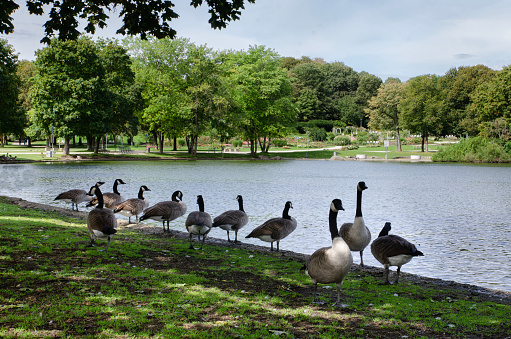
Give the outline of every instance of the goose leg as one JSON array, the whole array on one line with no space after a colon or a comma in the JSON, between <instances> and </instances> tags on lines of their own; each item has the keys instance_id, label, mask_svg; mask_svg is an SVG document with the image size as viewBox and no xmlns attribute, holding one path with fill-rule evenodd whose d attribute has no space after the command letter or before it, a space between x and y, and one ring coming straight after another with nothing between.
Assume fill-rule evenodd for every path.
<instances>
[{"instance_id":1,"label":"goose leg","mask_svg":"<svg viewBox=\"0 0 511 339\"><path fill-rule=\"evenodd\" d=\"M279 241L277 241L277 250L275 251L279 252Z\"/></svg>"},{"instance_id":2,"label":"goose leg","mask_svg":"<svg viewBox=\"0 0 511 339\"><path fill-rule=\"evenodd\" d=\"M203 247L205 240L205 235L206 234L202 235L202 241L200 249L201 251L203 248ZM199 241L200 239L200 234L199 236Z\"/></svg>"},{"instance_id":3,"label":"goose leg","mask_svg":"<svg viewBox=\"0 0 511 339\"><path fill-rule=\"evenodd\" d=\"M91 240L87 246L85 247L94 247L94 240L96 239L92 238L91 239Z\"/></svg>"},{"instance_id":4,"label":"goose leg","mask_svg":"<svg viewBox=\"0 0 511 339\"><path fill-rule=\"evenodd\" d=\"M273 251L273 242L271 242L271 251Z\"/></svg>"},{"instance_id":5,"label":"goose leg","mask_svg":"<svg viewBox=\"0 0 511 339\"><path fill-rule=\"evenodd\" d=\"M387 264L384 265L385 271L385 280L383 284L387 285L390 284L389 279L389 265Z\"/></svg>"},{"instance_id":6,"label":"goose leg","mask_svg":"<svg viewBox=\"0 0 511 339\"><path fill-rule=\"evenodd\" d=\"M360 266L363 267L364 267L363 258L363 251L364 250L360 251L360 257L361 261Z\"/></svg>"},{"instance_id":7,"label":"goose leg","mask_svg":"<svg viewBox=\"0 0 511 339\"><path fill-rule=\"evenodd\" d=\"M190 242L190 246L189 249L195 249L192 244L192 234L191 232L189 238Z\"/></svg>"},{"instance_id":8,"label":"goose leg","mask_svg":"<svg viewBox=\"0 0 511 339\"><path fill-rule=\"evenodd\" d=\"M320 302L317 296L317 283L314 283L314 298L312 303L317 304L325 304L322 302Z\"/></svg>"},{"instance_id":9,"label":"goose leg","mask_svg":"<svg viewBox=\"0 0 511 339\"><path fill-rule=\"evenodd\" d=\"M230 239L229 231L227 229L228 242L231 242Z\"/></svg>"},{"instance_id":10,"label":"goose leg","mask_svg":"<svg viewBox=\"0 0 511 339\"><path fill-rule=\"evenodd\" d=\"M398 266L397 270L397 274L396 279L394 283L394 284L398 284L399 279L400 271L401 266Z\"/></svg>"},{"instance_id":11,"label":"goose leg","mask_svg":"<svg viewBox=\"0 0 511 339\"><path fill-rule=\"evenodd\" d=\"M233 232L235 232L235 238L234 243L238 243L237 236L238 230L237 229Z\"/></svg>"},{"instance_id":12,"label":"goose leg","mask_svg":"<svg viewBox=\"0 0 511 339\"><path fill-rule=\"evenodd\" d=\"M106 247L104 251L107 252L110 241L110 236L108 236L107 246Z\"/></svg>"},{"instance_id":13,"label":"goose leg","mask_svg":"<svg viewBox=\"0 0 511 339\"><path fill-rule=\"evenodd\" d=\"M340 295L341 293L341 289L343 282L342 280L341 282L336 284L337 286L337 301L331 306L336 307L346 307L349 305L341 303Z\"/></svg>"}]
</instances>

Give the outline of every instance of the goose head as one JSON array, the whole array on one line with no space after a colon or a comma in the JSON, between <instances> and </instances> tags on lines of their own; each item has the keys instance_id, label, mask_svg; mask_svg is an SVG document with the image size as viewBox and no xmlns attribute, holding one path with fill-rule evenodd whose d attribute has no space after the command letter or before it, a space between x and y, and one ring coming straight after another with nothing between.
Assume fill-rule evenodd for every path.
<instances>
[{"instance_id":1,"label":"goose head","mask_svg":"<svg viewBox=\"0 0 511 339\"><path fill-rule=\"evenodd\" d=\"M342 203L340 199L334 199L331 204L330 208L333 212L337 212L344 209L342 205Z\"/></svg>"},{"instance_id":2,"label":"goose head","mask_svg":"<svg viewBox=\"0 0 511 339\"><path fill-rule=\"evenodd\" d=\"M182 199L183 195L181 191L178 190L176 191L172 194L172 201L182 201Z\"/></svg>"},{"instance_id":3,"label":"goose head","mask_svg":"<svg viewBox=\"0 0 511 339\"><path fill-rule=\"evenodd\" d=\"M379 237L385 236L388 235L388 234L391 229L391 224L390 222L386 222L384 226L378 236Z\"/></svg>"},{"instance_id":4,"label":"goose head","mask_svg":"<svg viewBox=\"0 0 511 339\"><path fill-rule=\"evenodd\" d=\"M121 179L116 179L115 182L117 184L127 184Z\"/></svg>"},{"instance_id":5,"label":"goose head","mask_svg":"<svg viewBox=\"0 0 511 339\"><path fill-rule=\"evenodd\" d=\"M368 188L365 183L366 182L360 181L357 186L357 189L360 191L362 191Z\"/></svg>"}]
</instances>

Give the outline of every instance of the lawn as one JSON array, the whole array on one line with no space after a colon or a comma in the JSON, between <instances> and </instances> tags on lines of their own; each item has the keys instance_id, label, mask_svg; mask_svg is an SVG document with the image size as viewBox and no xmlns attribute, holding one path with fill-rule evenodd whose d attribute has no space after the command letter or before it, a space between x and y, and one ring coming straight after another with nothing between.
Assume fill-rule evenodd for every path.
<instances>
[{"instance_id":1,"label":"lawn","mask_svg":"<svg viewBox=\"0 0 511 339\"><path fill-rule=\"evenodd\" d=\"M99 240L96 248L87 248L88 236L84 220L55 212L21 208L0 197L0 336L7 338L35 338L48 337L71 338L223 338L228 337L261 338L503 338L511 337L511 300L509 295L502 300L478 293L476 289L403 274L398 285L380 285L384 274L381 268L361 268L355 265L343 284L343 298L348 307L334 308L330 306L335 300L335 285L320 286L319 293L324 305L312 304L313 284L301 269L305 256L293 253L271 253L265 248L249 245L229 245L224 241L207 239L203 251L188 250L187 235L177 232L164 235L160 228L120 226L107 252L101 251L107 242ZM224 232L215 232L212 237L225 238Z\"/></svg>"}]
</instances>

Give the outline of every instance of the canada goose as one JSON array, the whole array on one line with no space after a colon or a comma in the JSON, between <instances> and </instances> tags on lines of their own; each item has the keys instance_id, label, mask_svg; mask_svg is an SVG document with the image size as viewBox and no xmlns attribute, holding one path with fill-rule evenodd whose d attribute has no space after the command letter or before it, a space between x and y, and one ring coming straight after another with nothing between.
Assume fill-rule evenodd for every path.
<instances>
[{"instance_id":1,"label":"canada goose","mask_svg":"<svg viewBox=\"0 0 511 339\"><path fill-rule=\"evenodd\" d=\"M279 242L291 233L296 229L297 223L296 219L292 217L288 214L290 208L293 208L291 201L287 201L281 217L279 218L273 218L266 221L261 225L255 228L246 238L258 238L263 241L271 242L271 251L273 251L273 242L277 241L277 253L279 250Z\"/></svg>"},{"instance_id":2,"label":"canada goose","mask_svg":"<svg viewBox=\"0 0 511 339\"><path fill-rule=\"evenodd\" d=\"M357 186L357 202L356 213L355 218L353 223L346 223L342 224L339 232L341 236L345 241L348 245L352 251L356 251L360 252L360 257L361 261L360 266L364 267L363 258L363 253L364 249L368 246L371 240L371 235L370 230L366 226L362 214L362 192L368 188L365 183L365 182L360 181Z\"/></svg>"},{"instance_id":3,"label":"canada goose","mask_svg":"<svg viewBox=\"0 0 511 339\"><path fill-rule=\"evenodd\" d=\"M143 193L151 190L147 186L143 185L139 188L138 198L132 198L125 201L117 205L114 210L114 213L120 213L129 218L129 223L131 223L131 216L135 215L138 224L138 214L142 213L143 210L148 207L149 204L147 200L144 198Z\"/></svg>"},{"instance_id":4,"label":"canada goose","mask_svg":"<svg viewBox=\"0 0 511 339\"><path fill-rule=\"evenodd\" d=\"M238 231L244 226L248 223L248 215L244 212L243 203L243 199L241 195L238 195L236 200L238 200L239 210L229 210L225 212L214 218L212 227L219 227L227 231L228 241L230 243L229 231L235 231L235 238L234 243L238 243L237 237Z\"/></svg>"},{"instance_id":5,"label":"canada goose","mask_svg":"<svg viewBox=\"0 0 511 339\"><path fill-rule=\"evenodd\" d=\"M397 275L394 284L398 283L401 266L411 261L413 257L425 255L421 251L417 250L416 246L400 236L387 234L391 228L391 222L386 222L377 239L374 240L371 245L371 251L373 255L385 268L385 279L384 284L390 284L389 279L389 266L397 266Z\"/></svg>"},{"instance_id":6,"label":"canada goose","mask_svg":"<svg viewBox=\"0 0 511 339\"><path fill-rule=\"evenodd\" d=\"M78 204L82 202L89 201L94 197L90 195L89 195L87 191L79 189L71 189L71 190L64 192L60 193L54 200L54 201L61 200L72 204L72 210L74 210L74 206L76 206L76 211L78 211ZM98 181L95 186L97 187L101 186L105 182Z\"/></svg>"},{"instance_id":7,"label":"canada goose","mask_svg":"<svg viewBox=\"0 0 511 339\"><path fill-rule=\"evenodd\" d=\"M200 249L202 250L206 235L210 232L212 225L212 221L211 217L208 213L204 212L204 203L202 195L197 195L197 203L199 206L199 211L193 211L188 215L185 223L187 231L189 232L190 245L189 249L195 249L192 244L192 238L193 234L196 234L198 238L198 241L200 241L200 237L202 234L202 240Z\"/></svg>"},{"instance_id":8,"label":"canada goose","mask_svg":"<svg viewBox=\"0 0 511 339\"><path fill-rule=\"evenodd\" d=\"M353 260L351 252L349 247L339 234L337 227L337 216L339 210L344 210L340 199L334 199L331 204L329 215L329 227L332 240L332 246L319 249L314 252L306 261L306 273L312 280L314 284L314 303L318 303L317 292L317 284L321 283L325 284L336 283L337 287L337 301L332 306L343 306L340 302L340 292L343 281L345 277L350 270Z\"/></svg>"},{"instance_id":9,"label":"canada goose","mask_svg":"<svg viewBox=\"0 0 511 339\"><path fill-rule=\"evenodd\" d=\"M182 200L183 195L181 191L175 191L172 195L172 200L160 202L144 210L144 214L141 216L140 221L151 218L151 219L163 222L163 230L165 233L165 221L167 221L167 231L170 231L169 226L169 222L185 214L187 209L186 204Z\"/></svg>"},{"instance_id":10,"label":"canada goose","mask_svg":"<svg viewBox=\"0 0 511 339\"><path fill-rule=\"evenodd\" d=\"M97 198L97 205L94 209L89 212L87 219L87 227L90 233L91 240L88 246L90 247L94 246L94 242L96 238L102 238L107 237L108 241L105 250L107 252L110 241L112 235L116 233L117 221L115 217L114 212L110 209L104 208L103 196L98 186L92 186L88 194L95 195Z\"/></svg>"},{"instance_id":11,"label":"canada goose","mask_svg":"<svg viewBox=\"0 0 511 339\"><path fill-rule=\"evenodd\" d=\"M125 200L122 196L118 191L118 185L121 184L125 184L125 182L121 179L117 179L114 181L113 188L113 193L109 192L103 194L104 207L112 210L116 208L114 207ZM94 206L98 203L97 198L93 198L90 202L86 204L86 207L90 207Z\"/></svg>"}]
</instances>

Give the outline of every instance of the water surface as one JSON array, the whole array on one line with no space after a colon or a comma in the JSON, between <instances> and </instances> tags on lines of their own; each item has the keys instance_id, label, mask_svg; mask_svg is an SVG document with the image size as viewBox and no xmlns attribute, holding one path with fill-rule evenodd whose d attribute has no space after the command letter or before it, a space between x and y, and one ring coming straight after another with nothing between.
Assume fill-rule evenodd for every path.
<instances>
[{"instance_id":1,"label":"water surface","mask_svg":"<svg viewBox=\"0 0 511 339\"><path fill-rule=\"evenodd\" d=\"M281 215L285 202L290 199L294 207L289 213L298 220L298 227L289 237L281 241L280 248L308 254L331 243L328 231L328 208L333 198L342 199L345 211L339 213L338 224L353 221L356 205L356 184L364 180L369 188L363 194L363 216L375 239L386 221L392 222L392 233L402 236L414 243L425 255L403 266L403 271L430 277L458 281L511 292L511 166L345 161L152 161L63 163L0 165L0 194L20 197L31 201L62 206L66 204L52 201L60 192L73 188L87 189L97 181L106 181L102 191L110 191L114 180L121 177L127 184L119 186L119 190L125 197L136 197L140 185L146 185L152 190L145 195L151 203L168 200L174 190L182 190L189 211L197 210L196 195L202 194L205 201L205 209L214 217L226 210L237 208L236 195L242 194L250 221L239 233L239 239L253 244L270 245L259 240L244 238L251 230L269 218ZM368 249L364 253L364 260L367 265L380 266ZM184 217L171 222L171 228L184 231ZM215 228L209 236L226 238L226 232ZM354 253L354 262L360 263L359 253Z\"/></svg>"}]
</instances>

